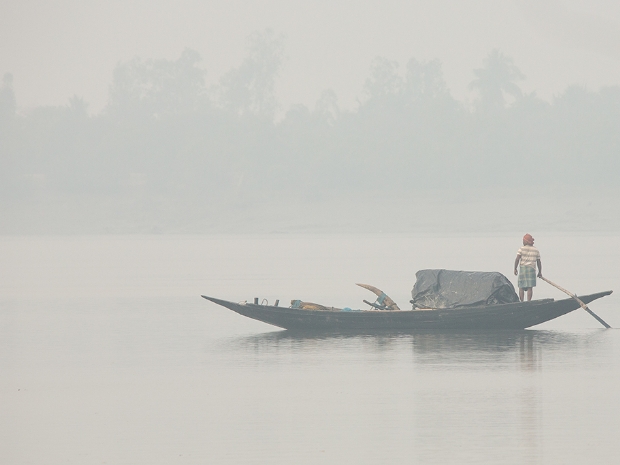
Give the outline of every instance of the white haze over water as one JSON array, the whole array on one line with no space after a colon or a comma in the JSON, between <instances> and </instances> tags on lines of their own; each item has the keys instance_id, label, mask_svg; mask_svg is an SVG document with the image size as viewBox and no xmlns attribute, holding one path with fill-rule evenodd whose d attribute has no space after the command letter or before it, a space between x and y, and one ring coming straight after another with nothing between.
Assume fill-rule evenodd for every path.
<instances>
[{"instance_id":1,"label":"white haze over water","mask_svg":"<svg viewBox=\"0 0 620 465\"><path fill-rule=\"evenodd\" d=\"M371 294L353 284L364 281L380 287L406 309L417 269L438 267L500 271L516 282L511 270L520 234L467 237L428 235L296 235L142 236L0 237L0 463L61 465L65 463L154 465L183 464L373 464L382 463L443 464L449 463L570 465L615 463L620 425L620 330L605 330L582 309L530 330L471 333L382 334L357 336L295 335L234 313L199 297L202 293L236 301L279 297L282 306L292 298L360 309ZM546 276L580 295L619 287L620 236L616 235L570 235L538 236ZM591 303L590 307L616 329L620 324L617 293ZM542 282L535 288L535 298L565 298L559 291Z\"/></svg>"},{"instance_id":2,"label":"white haze over water","mask_svg":"<svg viewBox=\"0 0 620 465\"><path fill-rule=\"evenodd\" d=\"M620 9L618 2L607 0L523 0L415 1L393 0L360 2L351 0L306 2L285 0L234 0L225 2L182 0L144 1L99 0L86 2L71 0L48 2L25 0L17 2L3 2L0 8L0 73L13 72L19 106L22 112L40 105L63 105L75 94L85 99L91 112L99 112L106 104L114 66L135 57L176 59L186 47L199 51L209 83L216 83L224 73L242 61L245 51L245 38L254 31L270 28L286 37L287 61L275 90L285 112L294 102L313 106L324 89L334 89L342 108L349 109L357 106L372 59L379 55L404 63L411 57L424 61L440 59L448 86L455 98L467 102L473 98L467 84L473 79L472 69L479 67L490 50L497 48L513 58L527 79L522 83L523 90L548 100L570 85L579 84L592 90L620 83Z\"/></svg>"}]
</instances>

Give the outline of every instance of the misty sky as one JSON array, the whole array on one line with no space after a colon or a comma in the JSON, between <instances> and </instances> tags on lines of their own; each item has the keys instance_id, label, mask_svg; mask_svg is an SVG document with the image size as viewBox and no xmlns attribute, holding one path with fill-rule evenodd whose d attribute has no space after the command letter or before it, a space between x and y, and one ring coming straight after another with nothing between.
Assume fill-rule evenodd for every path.
<instances>
[{"instance_id":1,"label":"misty sky","mask_svg":"<svg viewBox=\"0 0 620 465\"><path fill-rule=\"evenodd\" d=\"M208 83L215 83L224 72L240 63L245 53L245 38L253 31L269 28L286 37L287 62L278 83L277 94L281 104L303 103L312 107L322 90L330 88L337 92L341 107L352 108L361 94L371 61L377 55L404 63L412 56L419 60L441 59L445 78L454 96L463 101L472 100L466 85L473 79L472 70L480 66L491 49L497 48L511 57L527 78L521 85L525 92L536 90L539 96L548 99L574 83L595 90L604 85L620 85L620 2L609 0L468 0L464 1L430 0L417 1L403 0L362 1L230 0L224 2L192 0L59 0L48 2L30 0L4 1L0 5L0 75L11 71L19 108L23 111L38 105L64 105L75 93L89 102L91 112L97 112L105 105L113 70L117 63L135 57L176 59L186 46L201 53Z\"/></svg>"}]
</instances>

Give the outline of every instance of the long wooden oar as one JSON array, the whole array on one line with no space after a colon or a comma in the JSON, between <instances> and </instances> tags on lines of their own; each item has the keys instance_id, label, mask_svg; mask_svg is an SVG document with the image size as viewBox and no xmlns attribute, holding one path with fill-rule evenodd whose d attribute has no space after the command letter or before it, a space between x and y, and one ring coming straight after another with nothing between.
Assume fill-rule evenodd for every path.
<instances>
[{"instance_id":1,"label":"long wooden oar","mask_svg":"<svg viewBox=\"0 0 620 465\"><path fill-rule=\"evenodd\" d=\"M582 301L574 294L558 285L545 278L541 276L540 278L544 281L560 290L568 295L578 302L580 306L596 319L600 323L606 328L609 329L612 327L609 325L602 319L587 307L587 305Z\"/></svg>"}]
</instances>

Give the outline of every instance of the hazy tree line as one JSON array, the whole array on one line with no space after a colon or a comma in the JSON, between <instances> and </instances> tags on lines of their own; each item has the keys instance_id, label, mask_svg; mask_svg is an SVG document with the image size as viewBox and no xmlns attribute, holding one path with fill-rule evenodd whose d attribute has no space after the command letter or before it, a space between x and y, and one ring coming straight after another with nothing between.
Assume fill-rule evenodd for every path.
<instances>
[{"instance_id":1,"label":"hazy tree line","mask_svg":"<svg viewBox=\"0 0 620 465\"><path fill-rule=\"evenodd\" d=\"M595 91L573 85L547 103L533 94L524 94L518 85L525 78L510 58L494 50L474 73L470 86L475 104L469 107L451 96L438 61L422 62L412 59L404 65L381 57L373 60L357 109L341 111L336 94L327 89L312 108L295 104L276 120L279 110L275 95L278 76L285 62L284 40L270 32L250 35L244 62L221 77L217 86L207 86L199 54L187 48L177 60L135 58L116 66L106 109L89 117L87 102L75 95L65 106L37 108L18 116L11 74L5 74L0 91L0 198L15 203L39 196L141 198L157 197L223 205L285 197L310 200L377 192L399 194L441 189L492 188L496 186L535 189L544 184L567 186L582 179L595 179L597 185L615 186L620 168L620 87L608 87Z\"/></svg>"}]
</instances>

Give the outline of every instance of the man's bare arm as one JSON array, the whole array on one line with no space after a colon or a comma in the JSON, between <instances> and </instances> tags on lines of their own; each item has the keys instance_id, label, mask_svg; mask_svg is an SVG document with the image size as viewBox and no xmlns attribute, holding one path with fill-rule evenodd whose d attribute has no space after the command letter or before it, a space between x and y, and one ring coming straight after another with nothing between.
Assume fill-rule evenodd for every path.
<instances>
[{"instance_id":1,"label":"man's bare arm","mask_svg":"<svg viewBox=\"0 0 620 465\"><path fill-rule=\"evenodd\" d=\"M517 275L518 275L518 273L517 268L521 258L521 255L519 254L517 254L514 264L514 274Z\"/></svg>"},{"instance_id":2,"label":"man's bare arm","mask_svg":"<svg viewBox=\"0 0 620 465\"><path fill-rule=\"evenodd\" d=\"M538 278L542 278L542 264L540 259L537 259L537 264L539 272L538 273Z\"/></svg>"}]
</instances>

